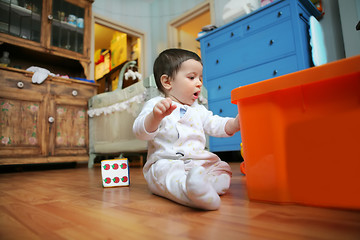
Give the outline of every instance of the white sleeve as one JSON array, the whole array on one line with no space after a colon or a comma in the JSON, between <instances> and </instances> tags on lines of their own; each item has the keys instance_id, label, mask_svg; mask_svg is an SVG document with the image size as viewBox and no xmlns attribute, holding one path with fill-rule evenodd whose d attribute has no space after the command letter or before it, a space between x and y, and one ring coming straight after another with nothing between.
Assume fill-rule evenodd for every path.
<instances>
[{"instance_id":1,"label":"white sleeve","mask_svg":"<svg viewBox=\"0 0 360 240\"><path fill-rule=\"evenodd\" d=\"M207 110L204 106L200 105L198 106L201 107L201 110L203 118L203 124L205 133L211 136L216 137L229 137L233 135L228 135L225 130L225 126L228 120L232 118L228 117L223 117L216 115L214 115L211 111Z\"/></svg>"},{"instance_id":2,"label":"white sleeve","mask_svg":"<svg viewBox=\"0 0 360 240\"><path fill-rule=\"evenodd\" d=\"M149 113L150 113L154 110L153 109L157 102L161 100L160 97L156 97L149 100L149 101L144 104L143 108L138 116L135 120L133 126L133 132L138 139L145 140L152 140L157 134L159 130L158 129L154 132L150 133L146 131L145 126L145 119Z\"/></svg>"}]
</instances>

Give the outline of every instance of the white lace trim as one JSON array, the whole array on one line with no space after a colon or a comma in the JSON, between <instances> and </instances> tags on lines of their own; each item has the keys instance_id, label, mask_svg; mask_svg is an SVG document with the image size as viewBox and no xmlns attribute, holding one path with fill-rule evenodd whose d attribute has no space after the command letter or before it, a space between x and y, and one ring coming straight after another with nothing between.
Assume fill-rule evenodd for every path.
<instances>
[{"instance_id":1,"label":"white lace trim","mask_svg":"<svg viewBox=\"0 0 360 240\"><path fill-rule=\"evenodd\" d=\"M145 98L145 94L141 94L133 97L128 100L118 103L105 107L89 109L88 112L89 117L99 116L102 114L106 115L117 111L120 112L126 110L130 113L135 117L138 115L143 105L139 103L143 103Z\"/></svg>"}]
</instances>

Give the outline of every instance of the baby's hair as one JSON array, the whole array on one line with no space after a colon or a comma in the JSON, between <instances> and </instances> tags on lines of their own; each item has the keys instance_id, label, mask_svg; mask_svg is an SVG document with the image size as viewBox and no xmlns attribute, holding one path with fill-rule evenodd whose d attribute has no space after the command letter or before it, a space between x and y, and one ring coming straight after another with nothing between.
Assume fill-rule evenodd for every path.
<instances>
[{"instance_id":1,"label":"baby's hair","mask_svg":"<svg viewBox=\"0 0 360 240\"><path fill-rule=\"evenodd\" d=\"M165 50L159 54L154 63L153 69L155 81L158 88L160 92L165 93L162 85L160 80L162 75L166 75L171 78L174 78L180 68L181 64L185 61L191 59L195 60L201 63L201 59L196 53L186 50L182 49L172 48L173 49L169 49Z\"/></svg>"}]
</instances>

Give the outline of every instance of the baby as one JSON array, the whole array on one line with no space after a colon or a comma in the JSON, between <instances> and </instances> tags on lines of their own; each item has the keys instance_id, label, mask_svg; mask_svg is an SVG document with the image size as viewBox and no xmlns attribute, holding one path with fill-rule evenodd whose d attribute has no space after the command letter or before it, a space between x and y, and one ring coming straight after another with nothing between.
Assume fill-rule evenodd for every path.
<instances>
[{"instance_id":1,"label":"baby","mask_svg":"<svg viewBox=\"0 0 360 240\"><path fill-rule=\"evenodd\" d=\"M140 139L148 141L148 157L143 169L144 176L152 193L169 199L186 206L208 210L215 210L219 208L221 203L219 195L225 194L229 188L232 173L229 165L213 153L205 150L206 140L205 134L217 137L228 137L240 130L238 116L234 118L225 118L215 115L197 102L200 95L202 84L202 72L203 68L200 57L195 53L181 49L169 49L162 52L155 61L153 72L158 89L163 93L165 97L160 96L153 98L146 102L141 112L134 122L133 129L136 136Z\"/></svg>"}]
</instances>

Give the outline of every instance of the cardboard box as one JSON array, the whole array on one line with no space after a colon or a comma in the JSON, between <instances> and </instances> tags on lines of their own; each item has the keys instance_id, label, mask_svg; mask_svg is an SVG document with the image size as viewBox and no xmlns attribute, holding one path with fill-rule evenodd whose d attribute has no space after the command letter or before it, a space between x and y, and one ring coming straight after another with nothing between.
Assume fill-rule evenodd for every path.
<instances>
[{"instance_id":1,"label":"cardboard box","mask_svg":"<svg viewBox=\"0 0 360 240\"><path fill-rule=\"evenodd\" d=\"M118 32L115 32L111 41L110 49L111 53L111 69L112 69L126 61L127 61L127 34Z\"/></svg>"},{"instance_id":2,"label":"cardboard box","mask_svg":"<svg viewBox=\"0 0 360 240\"><path fill-rule=\"evenodd\" d=\"M109 50L105 50L100 53L99 60L98 60L96 65L95 66L95 79L99 79L105 75L106 74L110 72L111 68L111 59L110 52Z\"/></svg>"}]
</instances>

